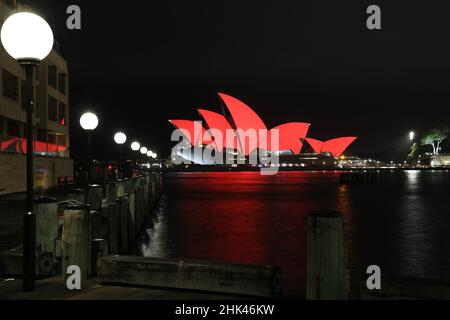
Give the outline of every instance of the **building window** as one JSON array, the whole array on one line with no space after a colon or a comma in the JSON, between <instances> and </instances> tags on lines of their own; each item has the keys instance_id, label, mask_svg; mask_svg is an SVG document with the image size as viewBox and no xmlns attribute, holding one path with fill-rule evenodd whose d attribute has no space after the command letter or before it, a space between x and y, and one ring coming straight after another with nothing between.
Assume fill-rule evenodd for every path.
<instances>
[{"instance_id":1,"label":"building window","mask_svg":"<svg viewBox=\"0 0 450 320\"><path fill-rule=\"evenodd\" d=\"M47 142L47 132L44 130L39 130L37 136L37 140L41 142Z\"/></svg>"},{"instance_id":2,"label":"building window","mask_svg":"<svg viewBox=\"0 0 450 320\"><path fill-rule=\"evenodd\" d=\"M67 122L66 115L66 104L60 102L59 105L58 119L58 123L63 126L65 126Z\"/></svg>"},{"instance_id":3,"label":"building window","mask_svg":"<svg viewBox=\"0 0 450 320\"><path fill-rule=\"evenodd\" d=\"M3 96L9 98L13 100L18 101L19 89L18 91L19 87L18 77L17 77L11 73L3 69L2 77L3 85Z\"/></svg>"},{"instance_id":4,"label":"building window","mask_svg":"<svg viewBox=\"0 0 450 320\"><path fill-rule=\"evenodd\" d=\"M60 93L65 94L66 94L66 74L64 73L59 73L58 76L58 89Z\"/></svg>"},{"instance_id":5,"label":"building window","mask_svg":"<svg viewBox=\"0 0 450 320\"><path fill-rule=\"evenodd\" d=\"M49 85L56 89L57 87L57 67L54 65L49 65L48 68L48 85Z\"/></svg>"},{"instance_id":6,"label":"building window","mask_svg":"<svg viewBox=\"0 0 450 320\"><path fill-rule=\"evenodd\" d=\"M7 134L8 136L17 137L21 137L21 125L19 122L11 120L8 120L7 123Z\"/></svg>"},{"instance_id":7,"label":"building window","mask_svg":"<svg viewBox=\"0 0 450 320\"><path fill-rule=\"evenodd\" d=\"M48 96L48 119L55 122L58 122L58 104L57 100L53 97L52 96Z\"/></svg>"},{"instance_id":8,"label":"building window","mask_svg":"<svg viewBox=\"0 0 450 320\"><path fill-rule=\"evenodd\" d=\"M66 144L66 137L63 135L58 135L57 138L57 145L60 146L64 146L65 148Z\"/></svg>"}]
</instances>

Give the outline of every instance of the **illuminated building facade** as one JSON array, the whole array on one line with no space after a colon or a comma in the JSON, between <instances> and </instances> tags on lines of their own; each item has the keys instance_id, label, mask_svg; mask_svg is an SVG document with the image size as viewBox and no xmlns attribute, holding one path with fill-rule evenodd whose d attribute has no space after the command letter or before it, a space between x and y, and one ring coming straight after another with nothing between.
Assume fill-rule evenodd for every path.
<instances>
[{"instance_id":1,"label":"illuminated building facade","mask_svg":"<svg viewBox=\"0 0 450 320\"><path fill-rule=\"evenodd\" d=\"M52 50L48 57L41 62L35 74L34 87L35 108L33 117L34 125L34 130L33 134L35 159L35 173L39 172L40 181L35 181L36 187L51 187L57 184L59 177L73 177L73 164L69 157L70 140L69 127L69 87L67 62L56 50ZM0 194L7 193L20 192L25 190L26 120L25 73L19 64L0 46ZM15 2L0 0L0 26L13 11L15 6Z\"/></svg>"},{"instance_id":2,"label":"illuminated building facade","mask_svg":"<svg viewBox=\"0 0 450 320\"><path fill-rule=\"evenodd\" d=\"M310 123L294 122L280 125L269 130L261 118L248 106L238 99L225 94L219 93L220 97L229 111L229 116L202 109L197 110L205 122L199 122L187 120L169 120L175 127L180 130L189 142L189 147L195 149L204 147L213 149L217 152L232 152L242 155L248 156L257 150L265 150L280 156L285 164L294 166L301 165L301 158L315 161L303 161L310 166L312 162L319 166L323 165L330 166L335 165L335 159L342 155L351 143L355 141L357 137L345 137L329 140L324 142L307 137L310 126ZM312 149L315 154L306 156L301 153L305 140ZM212 163L203 163L198 159L191 159L194 163L205 164L214 164ZM291 156L297 161L289 161L286 156ZM252 137L248 132L257 132ZM332 159L324 161L324 156ZM261 132L265 134L257 134Z\"/></svg>"}]
</instances>

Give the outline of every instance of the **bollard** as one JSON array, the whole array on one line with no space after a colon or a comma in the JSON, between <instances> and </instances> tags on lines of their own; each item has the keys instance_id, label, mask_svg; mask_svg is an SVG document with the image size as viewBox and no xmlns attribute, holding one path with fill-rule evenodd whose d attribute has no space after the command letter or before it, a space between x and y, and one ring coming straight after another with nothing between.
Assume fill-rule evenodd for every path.
<instances>
[{"instance_id":1,"label":"bollard","mask_svg":"<svg viewBox=\"0 0 450 320\"><path fill-rule=\"evenodd\" d=\"M125 194L125 181L120 179L115 182L117 183L116 190L116 199L122 198Z\"/></svg>"},{"instance_id":2,"label":"bollard","mask_svg":"<svg viewBox=\"0 0 450 320\"><path fill-rule=\"evenodd\" d=\"M108 256L108 245L105 239L93 239L91 242L91 248L92 246L91 255L91 269L92 277L96 277L97 275L97 260L102 258Z\"/></svg>"},{"instance_id":3,"label":"bollard","mask_svg":"<svg viewBox=\"0 0 450 320\"><path fill-rule=\"evenodd\" d=\"M68 266L75 265L81 268L81 277L84 281L89 278L91 273L91 241L90 210L90 205L70 205L65 208L62 239L63 267L64 276L66 277L65 270L66 272Z\"/></svg>"},{"instance_id":4,"label":"bollard","mask_svg":"<svg viewBox=\"0 0 450 320\"><path fill-rule=\"evenodd\" d=\"M107 203L115 203L117 199L117 186L116 182L110 182L106 184L106 199Z\"/></svg>"},{"instance_id":5,"label":"bollard","mask_svg":"<svg viewBox=\"0 0 450 320\"><path fill-rule=\"evenodd\" d=\"M132 190L132 183L130 179L129 178L125 178L124 180L125 188L125 194L128 194L129 195Z\"/></svg>"},{"instance_id":6,"label":"bollard","mask_svg":"<svg viewBox=\"0 0 450 320\"><path fill-rule=\"evenodd\" d=\"M101 211L92 211L90 212L91 222L91 238L95 239L100 238L104 238L108 235L109 231L109 214L107 209L103 208L102 209Z\"/></svg>"},{"instance_id":7,"label":"bollard","mask_svg":"<svg viewBox=\"0 0 450 320\"><path fill-rule=\"evenodd\" d=\"M36 243L40 248L40 252L49 252L53 254L53 257L55 257L55 242L58 236L58 207L56 199L50 198L41 198L35 201L36 225Z\"/></svg>"},{"instance_id":8,"label":"bollard","mask_svg":"<svg viewBox=\"0 0 450 320\"><path fill-rule=\"evenodd\" d=\"M151 178L152 194L152 198L154 202L156 201L157 197L157 183L155 174L152 174Z\"/></svg>"},{"instance_id":9,"label":"bollard","mask_svg":"<svg viewBox=\"0 0 450 320\"><path fill-rule=\"evenodd\" d=\"M143 214L144 220L150 216L149 205L149 189L147 179L147 177L145 177L141 180L143 191Z\"/></svg>"},{"instance_id":10,"label":"bollard","mask_svg":"<svg viewBox=\"0 0 450 320\"><path fill-rule=\"evenodd\" d=\"M124 196L118 200L119 214L119 253L122 254L128 254L128 232L129 226L128 228L129 220L129 209L128 196Z\"/></svg>"},{"instance_id":11,"label":"bollard","mask_svg":"<svg viewBox=\"0 0 450 320\"><path fill-rule=\"evenodd\" d=\"M128 215L129 213L128 220L128 248L129 250L134 248L136 236L136 228L135 211L136 199L135 201L136 196L134 191L129 194L129 208Z\"/></svg>"},{"instance_id":12,"label":"bollard","mask_svg":"<svg viewBox=\"0 0 450 320\"><path fill-rule=\"evenodd\" d=\"M109 228L107 238L109 246L109 254L115 255L119 253L118 243L119 239L119 211L117 203L112 203L104 207L103 210L104 215L108 217L109 223Z\"/></svg>"},{"instance_id":13,"label":"bollard","mask_svg":"<svg viewBox=\"0 0 450 320\"><path fill-rule=\"evenodd\" d=\"M131 183L131 191L135 191L137 189L138 185L138 177L133 177L130 179Z\"/></svg>"},{"instance_id":14,"label":"bollard","mask_svg":"<svg viewBox=\"0 0 450 320\"><path fill-rule=\"evenodd\" d=\"M149 213L151 217L153 209L153 208L155 204L154 191L154 184L151 178L148 184L148 189L149 207Z\"/></svg>"},{"instance_id":15,"label":"bollard","mask_svg":"<svg viewBox=\"0 0 450 320\"><path fill-rule=\"evenodd\" d=\"M349 283L349 276L347 266L347 262L346 245L341 214L339 212L330 210L313 211L308 217L307 222L307 289L306 296L307 300L341 300L348 299Z\"/></svg>"},{"instance_id":16,"label":"bollard","mask_svg":"<svg viewBox=\"0 0 450 320\"><path fill-rule=\"evenodd\" d=\"M136 235L139 235L143 227L144 221L145 219L143 207L144 207L143 203L144 193L144 187L140 187L136 190L135 195L135 221L136 221L135 225Z\"/></svg>"},{"instance_id":17,"label":"bollard","mask_svg":"<svg viewBox=\"0 0 450 320\"><path fill-rule=\"evenodd\" d=\"M70 200L74 200L80 203L81 204L85 204L86 202L86 195L84 190L80 189L75 189L68 193L68 194L67 198Z\"/></svg>"},{"instance_id":18,"label":"bollard","mask_svg":"<svg viewBox=\"0 0 450 320\"><path fill-rule=\"evenodd\" d=\"M102 198L103 196L102 191L102 187L99 185L90 185L88 191L87 200L87 204L91 205L91 210L100 210L102 205Z\"/></svg>"}]
</instances>

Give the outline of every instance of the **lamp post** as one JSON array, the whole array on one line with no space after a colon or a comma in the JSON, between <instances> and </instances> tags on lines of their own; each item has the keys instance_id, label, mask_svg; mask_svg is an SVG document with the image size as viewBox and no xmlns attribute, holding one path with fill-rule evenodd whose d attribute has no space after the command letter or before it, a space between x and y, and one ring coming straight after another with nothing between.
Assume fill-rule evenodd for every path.
<instances>
[{"instance_id":1,"label":"lamp post","mask_svg":"<svg viewBox=\"0 0 450 320\"><path fill-rule=\"evenodd\" d=\"M40 61L47 57L52 49L54 40L53 33L47 22L41 17L30 12L20 12L9 16L3 24L0 35L1 41L7 53L17 61L24 68L26 76L26 133L27 137L26 160L26 169L27 193L26 210L24 218L23 243L23 292L35 291L35 251L36 233L35 226L36 220L33 210L33 192L34 188L33 181L33 107L34 103L33 86L33 74Z\"/></svg>"},{"instance_id":2,"label":"lamp post","mask_svg":"<svg viewBox=\"0 0 450 320\"><path fill-rule=\"evenodd\" d=\"M88 173L88 184L92 184L91 183L92 159L91 158L92 153L90 152L92 151L91 146L91 139L92 131L95 130L98 126L99 121L97 116L94 113L88 112L82 115L80 119L80 124L83 129L87 132L88 136L88 169L87 167Z\"/></svg>"},{"instance_id":3,"label":"lamp post","mask_svg":"<svg viewBox=\"0 0 450 320\"><path fill-rule=\"evenodd\" d=\"M409 134L409 139L410 141L414 141L415 136L415 132L413 131L412 130Z\"/></svg>"},{"instance_id":4,"label":"lamp post","mask_svg":"<svg viewBox=\"0 0 450 320\"><path fill-rule=\"evenodd\" d=\"M115 143L118 144L119 148L119 178L123 178L123 164L122 145L126 143L127 139L126 135L122 132L119 132L115 134L114 139Z\"/></svg>"}]
</instances>

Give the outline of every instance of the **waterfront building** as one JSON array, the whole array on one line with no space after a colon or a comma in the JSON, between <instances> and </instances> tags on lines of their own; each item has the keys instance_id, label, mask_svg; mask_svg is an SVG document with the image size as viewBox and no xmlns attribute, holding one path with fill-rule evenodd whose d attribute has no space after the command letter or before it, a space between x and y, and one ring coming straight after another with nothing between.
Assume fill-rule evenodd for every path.
<instances>
[{"instance_id":1,"label":"waterfront building","mask_svg":"<svg viewBox=\"0 0 450 320\"><path fill-rule=\"evenodd\" d=\"M69 104L68 64L57 48L57 42L54 48L45 60L40 63L35 75L33 87L34 88L35 106L33 118L34 124L33 136L35 155L35 188L49 188L55 186L62 181L73 177L73 163L70 159ZM21 66L0 46L0 188L0 194L13 193L25 191L26 187L25 169L26 165L26 108L25 85L25 73ZM16 5L15 1L0 0L0 26L14 11Z\"/></svg>"}]
</instances>

